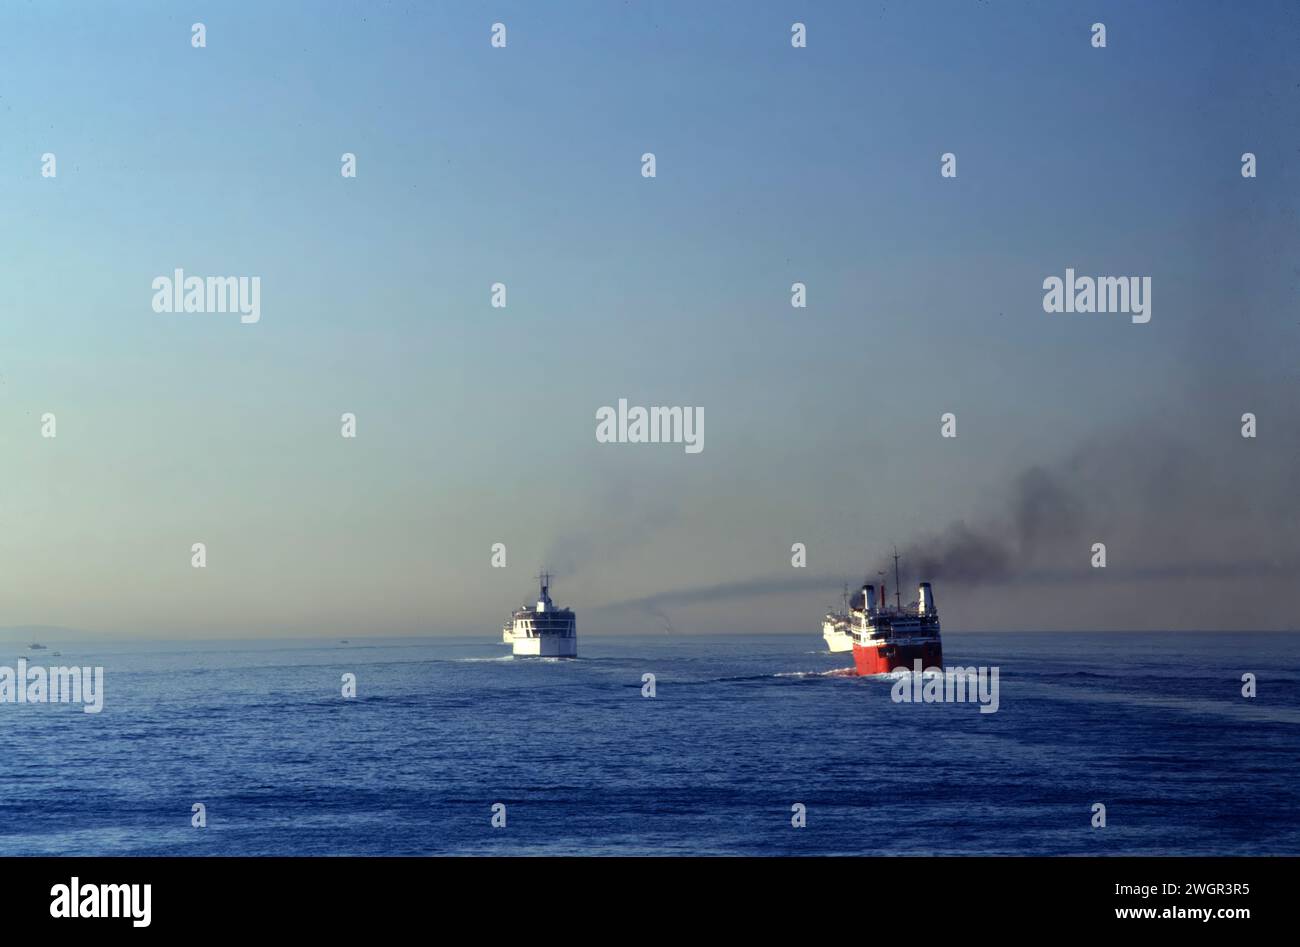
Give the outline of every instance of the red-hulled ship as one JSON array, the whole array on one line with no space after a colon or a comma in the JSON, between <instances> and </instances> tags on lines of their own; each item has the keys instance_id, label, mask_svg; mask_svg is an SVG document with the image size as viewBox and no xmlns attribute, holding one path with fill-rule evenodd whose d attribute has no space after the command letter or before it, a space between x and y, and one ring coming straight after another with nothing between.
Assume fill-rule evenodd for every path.
<instances>
[{"instance_id":1,"label":"red-hulled ship","mask_svg":"<svg viewBox=\"0 0 1300 947\"><path fill-rule=\"evenodd\" d=\"M912 670L916 659L921 659L923 669L942 668L942 651L939 619L930 582L919 583L917 601L904 607L898 592L898 556L895 554L896 590L896 604L894 608L887 607L885 583L881 583L881 601L877 603L875 586L868 584L863 587L861 608L853 608L852 636L855 667L858 675L884 674L897 669Z\"/></svg>"}]
</instances>

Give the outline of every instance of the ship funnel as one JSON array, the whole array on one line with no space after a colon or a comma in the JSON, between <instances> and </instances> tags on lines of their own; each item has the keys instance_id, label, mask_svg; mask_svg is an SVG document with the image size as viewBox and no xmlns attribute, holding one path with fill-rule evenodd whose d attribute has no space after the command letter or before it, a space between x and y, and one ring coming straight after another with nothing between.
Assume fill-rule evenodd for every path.
<instances>
[{"instance_id":1,"label":"ship funnel","mask_svg":"<svg viewBox=\"0 0 1300 947\"><path fill-rule=\"evenodd\" d=\"M864 586L864 608L867 614L872 615L876 615L876 600L875 589L873 585L868 584Z\"/></svg>"},{"instance_id":2,"label":"ship funnel","mask_svg":"<svg viewBox=\"0 0 1300 947\"><path fill-rule=\"evenodd\" d=\"M546 611L548 606L552 604L549 595L549 587L550 577L549 573L544 572L538 577L540 585L540 596L535 610L540 613Z\"/></svg>"},{"instance_id":3,"label":"ship funnel","mask_svg":"<svg viewBox=\"0 0 1300 947\"><path fill-rule=\"evenodd\" d=\"M930 616L934 614L936 610L931 584L927 582L924 582L919 585L918 596L918 613L922 616Z\"/></svg>"}]
</instances>

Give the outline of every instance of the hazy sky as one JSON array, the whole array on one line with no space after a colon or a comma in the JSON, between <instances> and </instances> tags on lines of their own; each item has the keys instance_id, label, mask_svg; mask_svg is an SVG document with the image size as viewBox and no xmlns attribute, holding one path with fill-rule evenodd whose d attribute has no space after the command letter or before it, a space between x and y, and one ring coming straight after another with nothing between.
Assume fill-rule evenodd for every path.
<instances>
[{"instance_id":1,"label":"hazy sky","mask_svg":"<svg viewBox=\"0 0 1300 947\"><path fill-rule=\"evenodd\" d=\"M1292 628L1297 626L1297 356L1300 277L1300 14L1294 4L804 3L4 4L0 21L0 622L174 636L496 633L543 564L557 570L556 597L577 609L580 632L810 631L842 580L860 581L894 542L920 560L935 536L973 535L1006 546L999 568L932 577L946 629ZM155 314L151 281L179 267L189 274L261 277L261 322L244 326L234 314ZM596 443L595 410L618 402L703 407L706 448ZM1152 318L1043 312L1043 280L1069 267L1081 274L1152 277ZM791 282L808 284L808 308L790 307ZM341 413L358 415L357 439L340 437ZM808 48L790 47L794 21L807 23ZM207 543L208 568L191 568L193 542ZM505 310L488 304L495 281L509 286ZM507 48L490 47L492 22L507 24ZM792 543L808 545L807 569L791 568ZM1105 571L1088 565L1096 541L1109 548ZM490 568L494 542L507 544L508 568ZM942 413L957 415L957 438L940 438ZM1241 177L1244 151L1258 155L1258 178ZM940 177L942 153L957 155L957 178ZM1258 438L1239 435L1246 411L1258 415ZM357 155L357 178L339 175L343 152ZM656 153L657 178L641 177L642 153ZM190 46L194 21L207 25L207 48ZM43 153L57 155L57 178L40 176ZM1107 24L1107 48L1089 43L1095 21ZM40 436L44 413L57 416L57 438Z\"/></svg>"}]
</instances>

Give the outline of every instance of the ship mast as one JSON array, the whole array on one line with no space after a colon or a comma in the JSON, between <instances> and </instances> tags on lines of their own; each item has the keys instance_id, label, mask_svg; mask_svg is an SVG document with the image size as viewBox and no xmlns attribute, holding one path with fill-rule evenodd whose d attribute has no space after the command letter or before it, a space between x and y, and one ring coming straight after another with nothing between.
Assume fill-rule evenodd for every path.
<instances>
[{"instance_id":1,"label":"ship mast","mask_svg":"<svg viewBox=\"0 0 1300 947\"><path fill-rule=\"evenodd\" d=\"M901 584L899 576L899 556L895 545L893 557L895 565L896 581L896 606L901 613Z\"/></svg>"}]
</instances>

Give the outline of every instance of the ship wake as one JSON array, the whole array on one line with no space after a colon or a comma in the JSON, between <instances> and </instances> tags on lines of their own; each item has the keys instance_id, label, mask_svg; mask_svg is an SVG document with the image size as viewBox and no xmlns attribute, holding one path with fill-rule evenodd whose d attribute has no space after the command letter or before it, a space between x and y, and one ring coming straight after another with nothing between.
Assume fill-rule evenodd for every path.
<instances>
[{"instance_id":1,"label":"ship wake","mask_svg":"<svg viewBox=\"0 0 1300 947\"><path fill-rule=\"evenodd\" d=\"M770 676L777 678L810 678L833 677L851 677L856 676L856 670L852 667L838 668L822 671L806 671L778 672Z\"/></svg>"}]
</instances>

